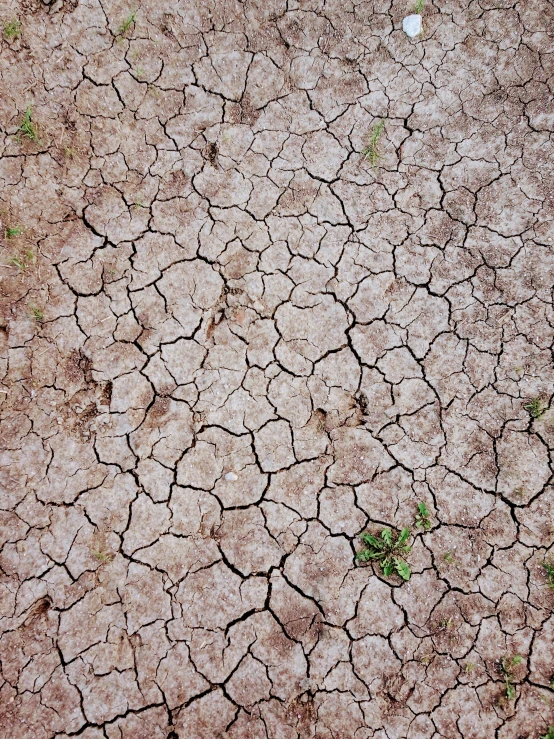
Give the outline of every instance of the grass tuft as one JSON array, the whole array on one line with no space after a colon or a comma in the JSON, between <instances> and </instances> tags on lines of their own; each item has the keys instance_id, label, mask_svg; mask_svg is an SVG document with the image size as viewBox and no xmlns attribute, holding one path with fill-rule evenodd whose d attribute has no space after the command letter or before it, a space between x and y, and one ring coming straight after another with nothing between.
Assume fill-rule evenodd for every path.
<instances>
[{"instance_id":1,"label":"grass tuft","mask_svg":"<svg viewBox=\"0 0 554 739\"><path fill-rule=\"evenodd\" d=\"M532 397L524 406L524 408L529 414L533 419L540 419L546 410L540 397Z\"/></svg>"},{"instance_id":2,"label":"grass tuft","mask_svg":"<svg viewBox=\"0 0 554 739\"><path fill-rule=\"evenodd\" d=\"M5 238L9 239L13 238L17 238L23 234L23 228L20 226L15 226L11 227L6 227L5 232Z\"/></svg>"},{"instance_id":3,"label":"grass tuft","mask_svg":"<svg viewBox=\"0 0 554 739\"><path fill-rule=\"evenodd\" d=\"M29 105L26 110L22 121L17 130L18 135L29 139L30 141L37 142L39 139L38 131L36 126L32 120L32 109Z\"/></svg>"},{"instance_id":4,"label":"grass tuft","mask_svg":"<svg viewBox=\"0 0 554 739\"><path fill-rule=\"evenodd\" d=\"M384 575L388 577L395 572L405 581L410 580L411 570L405 559L411 550L411 546L407 544L411 529L405 528L396 536L390 528L384 528L378 537L365 533L360 536L366 547L357 554L357 559L363 562L374 560L378 562Z\"/></svg>"},{"instance_id":5,"label":"grass tuft","mask_svg":"<svg viewBox=\"0 0 554 739\"><path fill-rule=\"evenodd\" d=\"M129 28L135 23L136 15L137 11L133 9L129 14L122 22L120 26L118 31L118 35L124 35Z\"/></svg>"},{"instance_id":6,"label":"grass tuft","mask_svg":"<svg viewBox=\"0 0 554 739\"><path fill-rule=\"evenodd\" d=\"M104 563L111 562L114 558L115 555L111 552L107 551L101 551L99 550L92 553L93 557L100 562Z\"/></svg>"},{"instance_id":7,"label":"grass tuft","mask_svg":"<svg viewBox=\"0 0 554 739\"><path fill-rule=\"evenodd\" d=\"M425 0L417 0L415 5L414 8L414 13L419 14L421 15L424 9L425 5Z\"/></svg>"},{"instance_id":8,"label":"grass tuft","mask_svg":"<svg viewBox=\"0 0 554 739\"><path fill-rule=\"evenodd\" d=\"M368 143L366 147L362 151L364 158L369 161L372 167L376 166L381 156L378 145L380 137L383 131L385 123L384 119L374 125L371 131Z\"/></svg>"},{"instance_id":9,"label":"grass tuft","mask_svg":"<svg viewBox=\"0 0 554 739\"><path fill-rule=\"evenodd\" d=\"M35 256L33 252L29 249L21 255L17 255L13 256L8 259L8 263L18 268L22 272L26 271L29 266L35 261Z\"/></svg>"},{"instance_id":10,"label":"grass tuft","mask_svg":"<svg viewBox=\"0 0 554 739\"><path fill-rule=\"evenodd\" d=\"M13 19L13 20L5 22L3 25L3 32L6 39L10 41L18 38L21 34L21 23L17 19Z\"/></svg>"}]
</instances>

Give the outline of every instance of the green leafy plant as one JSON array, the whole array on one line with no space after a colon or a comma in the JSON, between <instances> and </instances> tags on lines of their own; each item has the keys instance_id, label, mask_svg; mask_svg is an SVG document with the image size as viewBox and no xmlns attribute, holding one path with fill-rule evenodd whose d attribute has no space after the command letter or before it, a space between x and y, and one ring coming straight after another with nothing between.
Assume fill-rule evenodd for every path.
<instances>
[{"instance_id":1,"label":"green leafy plant","mask_svg":"<svg viewBox=\"0 0 554 739\"><path fill-rule=\"evenodd\" d=\"M513 685L513 668L522 663L523 659L520 655L516 655L511 658L505 657L501 660L501 670L503 674L505 683L506 696L508 700L512 700L515 696L515 689Z\"/></svg>"},{"instance_id":2,"label":"green leafy plant","mask_svg":"<svg viewBox=\"0 0 554 739\"><path fill-rule=\"evenodd\" d=\"M31 141L36 142L39 140L38 130L32 119L32 110L31 106L28 106L20 125L17 130L18 136L25 137Z\"/></svg>"},{"instance_id":3,"label":"green leafy plant","mask_svg":"<svg viewBox=\"0 0 554 739\"><path fill-rule=\"evenodd\" d=\"M548 583L549 587L554 589L554 565L546 561L541 564L546 573Z\"/></svg>"},{"instance_id":4,"label":"green leafy plant","mask_svg":"<svg viewBox=\"0 0 554 739\"><path fill-rule=\"evenodd\" d=\"M3 32L6 39L11 41L17 38L21 35L21 23L17 19L13 19L13 20L5 22L3 25Z\"/></svg>"},{"instance_id":5,"label":"green leafy plant","mask_svg":"<svg viewBox=\"0 0 554 739\"><path fill-rule=\"evenodd\" d=\"M524 408L529 414L533 419L537 419L541 418L544 413L546 409L543 404L542 400L538 397L534 397L529 400L525 405L524 403Z\"/></svg>"},{"instance_id":6,"label":"green leafy plant","mask_svg":"<svg viewBox=\"0 0 554 739\"><path fill-rule=\"evenodd\" d=\"M444 561L449 564L453 564L455 562L455 558L453 553L452 551L448 551L444 553L443 558Z\"/></svg>"},{"instance_id":7,"label":"green leafy plant","mask_svg":"<svg viewBox=\"0 0 554 739\"><path fill-rule=\"evenodd\" d=\"M545 735L542 736L541 739L554 739L554 726L549 726Z\"/></svg>"},{"instance_id":8,"label":"green leafy plant","mask_svg":"<svg viewBox=\"0 0 554 739\"><path fill-rule=\"evenodd\" d=\"M134 24L136 17L136 10L132 10L129 14L122 22L120 26L118 31L118 35L124 35L128 29Z\"/></svg>"},{"instance_id":9,"label":"green leafy plant","mask_svg":"<svg viewBox=\"0 0 554 739\"><path fill-rule=\"evenodd\" d=\"M405 559L412 549L407 543L410 533L410 528L404 528L396 537L390 528L384 528L378 537L365 532L360 538L367 547L358 553L357 557L360 561L367 562L371 560L377 561L386 577L390 576L395 571L405 581L410 580L411 570Z\"/></svg>"},{"instance_id":10,"label":"green leafy plant","mask_svg":"<svg viewBox=\"0 0 554 739\"><path fill-rule=\"evenodd\" d=\"M418 14L422 14L423 11L425 6L425 0L417 0L414 7L414 13Z\"/></svg>"},{"instance_id":11,"label":"green leafy plant","mask_svg":"<svg viewBox=\"0 0 554 739\"><path fill-rule=\"evenodd\" d=\"M6 227L5 232L5 237L9 239L11 238L15 238L21 236L23 232L23 228L20 226L14 226L12 227Z\"/></svg>"},{"instance_id":12,"label":"green leafy plant","mask_svg":"<svg viewBox=\"0 0 554 739\"><path fill-rule=\"evenodd\" d=\"M430 518L430 513L426 507L425 502L420 502L417 504L418 512L415 517L415 525L417 528L421 528L425 530L429 530L432 526Z\"/></svg>"},{"instance_id":13,"label":"green leafy plant","mask_svg":"<svg viewBox=\"0 0 554 739\"><path fill-rule=\"evenodd\" d=\"M380 153L378 143L384 128L385 122L383 119L378 122L372 128L367 146L362 151L364 158L369 161L372 167L376 166L380 158Z\"/></svg>"}]
</instances>

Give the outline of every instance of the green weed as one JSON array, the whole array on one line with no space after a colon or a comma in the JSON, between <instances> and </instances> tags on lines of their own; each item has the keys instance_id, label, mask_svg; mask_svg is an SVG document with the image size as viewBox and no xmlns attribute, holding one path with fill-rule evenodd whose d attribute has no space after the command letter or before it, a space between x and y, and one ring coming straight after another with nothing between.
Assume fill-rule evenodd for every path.
<instances>
[{"instance_id":1,"label":"green weed","mask_svg":"<svg viewBox=\"0 0 554 739\"><path fill-rule=\"evenodd\" d=\"M425 6L425 0L417 0L415 5L414 8L414 13L418 14L422 14L423 11Z\"/></svg>"},{"instance_id":2,"label":"green weed","mask_svg":"<svg viewBox=\"0 0 554 739\"><path fill-rule=\"evenodd\" d=\"M546 573L548 583L549 587L554 589L554 565L546 561L541 564Z\"/></svg>"},{"instance_id":3,"label":"green weed","mask_svg":"<svg viewBox=\"0 0 554 739\"><path fill-rule=\"evenodd\" d=\"M515 696L515 689L513 685L513 668L522 663L523 659L520 655L516 655L512 658L504 657L501 661L501 670L503 674L505 683L506 696L508 700L512 700Z\"/></svg>"},{"instance_id":4,"label":"green weed","mask_svg":"<svg viewBox=\"0 0 554 739\"><path fill-rule=\"evenodd\" d=\"M430 513L426 507L425 502L420 502L417 504L418 512L415 517L415 521L414 523L417 528L421 528L425 530L429 530L432 526L430 518Z\"/></svg>"},{"instance_id":5,"label":"green weed","mask_svg":"<svg viewBox=\"0 0 554 739\"><path fill-rule=\"evenodd\" d=\"M5 232L5 238L11 239L12 238L17 238L23 234L23 228L20 226L15 226L11 227L6 227Z\"/></svg>"},{"instance_id":6,"label":"green weed","mask_svg":"<svg viewBox=\"0 0 554 739\"><path fill-rule=\"evenodd\" d=\"M543 404L542 400L538 397L534 397L529 400L524 406L524 408L529 414L533 419L537 419L541 418L544 413L546 409Z\"/></svg>"},{"instance_id":7,"label":"green weed","mask_svg":"<svg viewBox=\"0 0 554 739\"><path fill-rule=\"evenodd\" d=\"M542 736L541 739L554 739L554 726L549 726L545 735Z\"/></svg>"},{"instance_id":8,"label":"green weed","mask_svg":"<svg viewBox=\"0 0 554 739\"><path fill-rule=\"evenodd\" d=\"M379 537L366 533L362 534L360 538L367 547L356 555L360 561L367 562L375 559L379 564L384 575L388 577L395 571L405 581L410 580L411 570L405 559L412 549L407 543L410 533L410 528L403 528L399 535L395 536L390 528L384 528L381 532Z\"/></svg>"},{"instance_id":9,"label":"green weed","mask_svg":"<svg viewBox=\"0 0 554 739\"><path fill-rule=\"evenodd\" d=\"M123 21L120 26L118 31L118 35L124 35L129 28L134 24L136 17L136 10L133 10Z\"/></svg>"},{"instance_id":10,"label":"green weed","mask_svg":"<svg viewBox=\"0 0 554 739\"><path fill-rule=\"evenodd\" d=\"M29 105L26 110L22 121L17 130L18 136L27 137L30 141L37 142L39 139L38 130L32 119L32 109Z\"/></svg>"},{"instance_id":11,"label":"green weed","mask_svg":"<svg viewBox=\"0 0 554 739\"><path fill-rule=\"evenodd\" d=\"M362 151L364 158L369 161L372 167L376 166L381 156L378 145L380 137L383 131L385 123L385 120L381 120L373 126L367 146Z\"/></svg>"},{"instance_id":12,"label":"green weed","mask_svg":"<svg viewBox=\"0 0 554 739\"><path fill-rule=\"evenodd\" d=\"M453 552L451 551L446 551L443 556L443 560L448 564L452 564L455 562L455 558Z\"/></svg>"},{"instance_id":13,"label":"green weed","mask_svg":"<svg viewBox=\"0 0 554 739\"><path fill-rule=\"evenodd\" d=\"M13 19L13 20L5 22L3 25L3 32L6 39L11 41L17 38L21 35L21 23L17 19Z\"/></svg>"}]
</instances>

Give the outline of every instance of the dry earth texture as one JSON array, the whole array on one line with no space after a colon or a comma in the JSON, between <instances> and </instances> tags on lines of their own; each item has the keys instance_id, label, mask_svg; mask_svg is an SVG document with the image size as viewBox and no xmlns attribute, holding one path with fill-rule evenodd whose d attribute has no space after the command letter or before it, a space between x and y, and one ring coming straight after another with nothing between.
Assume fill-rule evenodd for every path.
<instances>
[{"instance_id":1,"label":"dry earth texture","mask_svg":"<svg viewBox=\"0 0 554 739\"><path fill-rule=\"evenodd\" d=\"M554 632L553 344L554 222L554 5L548 0L433 0L423 4L423 34L412 41L402 31L402 19L415 8L402 0L180 0L175 3L84 0L0 0L1 435L0 466L0 737L7 739L524 739L554 737ZM401 576L359 556L364 531L379 535L388 526L393 539L410 528Z\"/></svg>"}]
</instances>

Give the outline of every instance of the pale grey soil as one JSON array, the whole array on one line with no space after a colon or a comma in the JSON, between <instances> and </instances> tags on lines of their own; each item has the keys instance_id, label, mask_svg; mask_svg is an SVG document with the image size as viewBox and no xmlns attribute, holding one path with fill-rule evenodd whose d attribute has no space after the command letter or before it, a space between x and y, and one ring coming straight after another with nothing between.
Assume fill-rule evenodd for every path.
<instances>
[{"instance_id":1,"label":"pale grey soil","mask_svg":"<svg viewBox=\"0 0 554 739\"><path fill-rule=\"evenodd\" d=\"M427 0L421 37L411 40L400 30L413 2L295 0L140 2L135 9L123 2L0 0L1 23L20 19L21 37L2 40L0 55L0 341L0 736L5 739L370 739L539 739L554 722L554 596L542 563L554 560L553 399L554 169L554 5L546 0ZM411 526L410 582L355 561L361 531ZM431 530L414 528L418 501L430 510ZM382 119L374 165L361 154ZM38 141L17 132L28 105Z\"/></svg>"}]
</instances>

